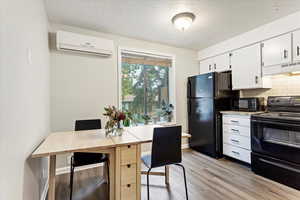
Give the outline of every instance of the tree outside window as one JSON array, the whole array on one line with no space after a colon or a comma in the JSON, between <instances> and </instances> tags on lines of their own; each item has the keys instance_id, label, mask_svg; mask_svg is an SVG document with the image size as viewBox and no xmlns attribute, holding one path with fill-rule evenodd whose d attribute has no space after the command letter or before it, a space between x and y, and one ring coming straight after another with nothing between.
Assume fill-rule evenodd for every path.
<instances>
[{"instance_id":1,"label":"tree outside window","mask_svg":"<svg viewBox=\"0 0 300 200\"><path fill-rule=\"evenodd\" d=\"M140 124L145 123L145 118L149 117L154 123L156 122L167 121L162 110L163 106L169 105L169 72L171 65L171 60L167 59L160 59L160 58L140 56L131 54L122 54L122 69L121 73L122 89L122 109L133 113L136 122Z\"/></svg>"}]
</instances>

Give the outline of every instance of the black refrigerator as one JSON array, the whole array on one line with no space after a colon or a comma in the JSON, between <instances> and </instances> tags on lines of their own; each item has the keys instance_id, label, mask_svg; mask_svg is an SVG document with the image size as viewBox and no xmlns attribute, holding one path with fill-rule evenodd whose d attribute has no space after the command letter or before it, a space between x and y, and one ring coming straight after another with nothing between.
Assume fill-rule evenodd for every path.
<instances>
[{"instance_id":1,"label":"black refrigerator","mask_svg":"<svg viewBox=\"0 0 300 200\"><path fill-rule=\"evenodd\" d=\"M195 150L215 158L218 158L222 156L222 118L220 112L222 110L229 110L231 107L232 98L236 97L237 93L232 91L231 78L231 72L218 73L214 72L213 73L209 73L191 77L188 78L187 92L188 112L188 122L189 134L191 134L191 138L189 140L190 147Z\"/></svg>"}]
</instances>

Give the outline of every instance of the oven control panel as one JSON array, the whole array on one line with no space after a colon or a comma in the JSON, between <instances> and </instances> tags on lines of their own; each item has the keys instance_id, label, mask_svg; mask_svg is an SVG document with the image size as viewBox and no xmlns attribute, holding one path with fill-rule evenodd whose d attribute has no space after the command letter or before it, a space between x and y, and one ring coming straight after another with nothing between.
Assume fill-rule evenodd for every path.
<instances>
[{"instance_id":1,"label":"oven control panel","mask_svg":"<svg viewBox=\"0 0 300 200\"><path fill-rule=\"evenodd\" d=\"M270 96L272 97L268 97L267 108L268 106L268 111L273 111L292 112L299 112L300 110L300 96Z\"/></svg>"}]
</instances>

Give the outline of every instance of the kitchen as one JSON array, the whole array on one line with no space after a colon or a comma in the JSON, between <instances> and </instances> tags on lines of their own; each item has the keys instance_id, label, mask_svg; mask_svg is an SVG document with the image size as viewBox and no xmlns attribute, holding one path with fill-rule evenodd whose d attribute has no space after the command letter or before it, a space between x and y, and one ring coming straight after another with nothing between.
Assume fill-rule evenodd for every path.
<instances>
[{"instance_id":1,"label":"kitchen","mask_svg":"<svg viewBox=\"0 0 300 200\"><path fill-rule=\"evenodd\" d=\"M300 99L299 95L300 47L300 32L297 28L290 31L282 28L280 35L274 35L270 38L265 38L263 31L280 25L280 20L254 30L232 39L227 43L232 44L240 39L254 41L253 35L259 35L259 40L254 43L246 43L235 49L228 49L222 54L203 59L199 51L200 61L200 75L188 78L188 87L189 133L193 136L190 140L190 146L195 150L217 158L224 156L248 165L255 173L298 189L300 188L299 182L300 178L298 157L300 152L298 127L300 114L299 105ZM218 48L218 43L214 48Z\"/></svg>"},{"instance_id":2,"label":"kitchen","mask_svg":"<svg viewBox=\"0 0 300 200\"><path fill-rule=\"evenodd\" d=\"M0 199L17 200L73 200L143 200L155 199L230 200L293 200L300 199L300 49L300 0L214 0L153 0L149 1L131 0L29 0L25 1L4 0L0 8L0 65L1 115L0 154L2 158L0 174Z\"/></svg>"}]
</instances>

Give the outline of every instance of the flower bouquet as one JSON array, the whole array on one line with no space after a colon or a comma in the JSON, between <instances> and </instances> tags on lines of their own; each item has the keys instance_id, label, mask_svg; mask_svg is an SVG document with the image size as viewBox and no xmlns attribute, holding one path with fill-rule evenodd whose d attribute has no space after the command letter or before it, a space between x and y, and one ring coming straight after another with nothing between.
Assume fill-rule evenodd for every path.
<instances>
[{"instance_id":1,"label":"flower bouquet","mask_svg":"<svg viewBox=\"0 0 300 200\"><path fill-rule=\"evenodd\" d=\"M114 106L110 106L105 108L104 107L105 112L103 115L107 117L108 117L108 121L106 123L105 127L107 135L109 134L118 135L118 136L122 135L123 129L121 126L121 121L124 121L126 118L126 114L123 112L119 110Z\"/></svg>"}]
</instances>

